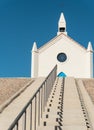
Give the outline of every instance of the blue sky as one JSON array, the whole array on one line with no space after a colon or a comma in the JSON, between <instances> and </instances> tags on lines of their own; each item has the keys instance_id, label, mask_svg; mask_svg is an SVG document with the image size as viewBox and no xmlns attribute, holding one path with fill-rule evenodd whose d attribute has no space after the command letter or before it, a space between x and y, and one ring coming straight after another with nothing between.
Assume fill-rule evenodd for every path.
<instances>
[{"instance_id":1,"label":"blue sky","mask_svg":"<svg viewBox=\"0 0 94 130\"><path fill-rule=\"evenodd\" d=\"M85 47L87 47L88 41L91 41L93 45L93 49L94 47L94 9L93 4L94 6L94 1L92 0L41 0L0 0L0 77L29 77L30 75L31 55L31 49L34 41L36 41L38 45L38 47L42 46L44 44L55 36L56 36L58 27L57 25L59 17L60 17L60 13L63 12L65 16L67 24L67 29L68 35Z\"/></svg>"}]
</instances>

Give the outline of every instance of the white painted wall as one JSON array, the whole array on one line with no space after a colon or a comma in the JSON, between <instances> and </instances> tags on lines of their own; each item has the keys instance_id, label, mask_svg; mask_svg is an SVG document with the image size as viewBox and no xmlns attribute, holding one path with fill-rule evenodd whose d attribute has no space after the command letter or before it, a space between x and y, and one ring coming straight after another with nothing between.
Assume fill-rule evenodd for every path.
<instances>
[{"instance_id":1,"label":"white painted wall","mask_svg":"<svg viewBox=\"0 0 94 130\"><path fill-rule=\"evenodd\" d=\"M87 59L87 54L86 56L87 52L86 49L83 48L68 37L64 35L62 35L62 38L60 40L56 41L56 43L51 46L47 48L47 46L43 51L39 53L38 64L38 77L43 76L47 76L47 74L51 71L53 67L57 64L58 69L57 70L57 74L61 72L62 70L67 76L80 77L85 77L83 78L87 77L87 73L86 69L87 67L86 63ZM62 63L57 60L57 56L59 52L63 52L67 54L67 59L66 61Z\"/></svg>"},{"instance_id":2,"label":"white painted wall","mask_svg":"<svg viewBox=\"0 0 94 130\"><path fill-rule=\"evenodd\" d=\"M32 66L31 69L32 67L31 72L31 77L33 78L37 78L38 76L38 63L39 65L38 60L38 52L34 52L33 50L32 55L32 64L31 62Z\"/></svg>"},{"instance_id":3,"label":"white painted wall","mask_svg":"<svg viewBox=\"0 0 94 130\"><path fill-rule=\"evenodd\" d=\"M93 52L89 51L87 51L87 57L86 64L87 66L86 65L87 78L93 78Z\"/></svg>"}]
</instances>

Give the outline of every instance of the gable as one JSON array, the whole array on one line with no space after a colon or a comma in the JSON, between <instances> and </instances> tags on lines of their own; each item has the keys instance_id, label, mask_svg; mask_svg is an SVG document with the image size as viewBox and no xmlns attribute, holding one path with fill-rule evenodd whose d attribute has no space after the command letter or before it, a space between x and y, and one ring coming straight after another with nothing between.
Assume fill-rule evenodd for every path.
<instances>
[{"instance_id":1,"label":"gable","mask_svg":"<svg viewBox=\"0 0 94 130\"><path fill-rule=\"evenodd\" d=\"M60 44L64 44L69 43L70 44L69 47L72 46L70 47L74 47L74 46L79 50L86 51L86 48L85 48L77 42L70 37L62 33L61 34L55 37L51 40L38 49L38 52L41 53L47 50L47 49L53 47L51 46L55 46L55 44L59 44L58 45ZM62 43L61 42L62 40Z\"/></svg>"},{"instance_id":2,"label":"gable","mask_svg":"<svg viewBox=\"0 0 94 130\"><path fill-rule=\"evenodd\" d=\"M58 68L57 73L59 74L60 72L64 72L66 75L71 76L71 74L76 75L74 76L79 77L80 72L84 74L85 74L85 68L86 56L87 50L79 44L67 36L63 34L59 34L61 35L57 36L49 42L43 46L39 49L38 50L38 69L39 69L38 73L40 76L45 75L47 75L53 67L57 64ZM60 54L64 54L67 56L62 58L65 58L63 59L58 59L58 55ZM59 61L61 60L64 60L64 62ZM80 62L80 66L79 64Z\"/></svg>"}]
</instances>

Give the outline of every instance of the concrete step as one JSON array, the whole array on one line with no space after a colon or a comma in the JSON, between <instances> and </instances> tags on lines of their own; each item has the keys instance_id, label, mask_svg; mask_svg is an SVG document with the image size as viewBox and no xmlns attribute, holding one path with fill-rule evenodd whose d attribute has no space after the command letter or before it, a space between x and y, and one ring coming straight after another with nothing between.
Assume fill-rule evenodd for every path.
<instances>
[{"instance_id":1,"label":"concrete step","mask_svg":"<svg viewBox=\"0 0 94 130\"><path fill-rule=\"evenodd\" d=\"M59 125L58 122L57 123L54 117L53 119L45 120L41 121L41 125L39 126L52 126Z\"/></svg>"},{"instance_id":2,"label":"concrete step","mask_svg":"<svg viewBox=\"0 0 94 130\"><path fill-rule=\"evenodd\" d=\"M39 130L55 130L54 127L55 126L40 126L36 129Z\"/></svg>"},{"instance_id":3,"label":"concrete step","mask_svg":"<svg viewBox=\"0 0 94 130\"><path fill-rule=\"evenodd\" d=\"M64 130L88 130L85 126L81 125L83 126L79 125L73 125L65 126L64 124L63 129Z\"/></svg>"},{"instance_id":4,"label":"concrete step","mask_svg":"<svg viewBox=\"0 0 94 130\"><path fill-rule=\"evenodd\" d=\"M36 129L39 130L63 130L63 126L56 125L58 126L40 126ZM76 129L75 128L75 130L76 130Z\"/></svg>"}]
</instances>

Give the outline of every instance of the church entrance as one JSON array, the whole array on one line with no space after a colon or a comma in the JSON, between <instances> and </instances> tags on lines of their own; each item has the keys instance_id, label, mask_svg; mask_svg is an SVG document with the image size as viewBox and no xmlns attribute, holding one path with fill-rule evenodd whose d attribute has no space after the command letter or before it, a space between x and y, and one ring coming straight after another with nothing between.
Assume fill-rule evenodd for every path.
<instances>
[{"instance_id":1,"label":"church entrance","mask_svg":"<svg viewBox=\"0 0 94 130\"><path fill-rule=\"evenodd\" d=\"M60 72L57 76L58 77L66 77L66 74L64 72Z\"/></svg>"}]
</instances>

